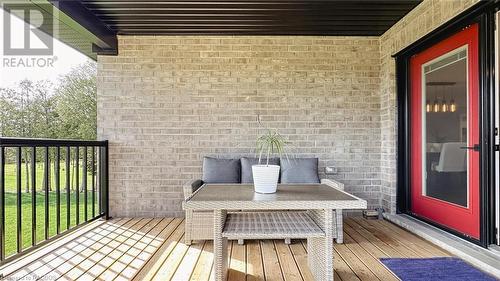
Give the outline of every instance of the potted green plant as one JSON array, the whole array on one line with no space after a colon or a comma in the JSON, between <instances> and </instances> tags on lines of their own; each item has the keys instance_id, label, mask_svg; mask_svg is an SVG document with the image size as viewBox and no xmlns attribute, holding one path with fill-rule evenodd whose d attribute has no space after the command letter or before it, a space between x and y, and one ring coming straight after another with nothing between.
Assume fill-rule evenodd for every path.
<instances>
[{"instance_id":1,"label":"potted green plant","mask_svg":"<svg viewBox=\"0 0 500 281\"><path fill-rule=\"evenodd\" d=\"M257 138L256 152L258 155L258 165L252 165L252 169L255 193L275 193L277 189L277 185L279 177L280 167L279 165L270 165L269 160L272 155L276 155L282 158L284 156L288 157L285 148L289 144L284 137L275 130L265 129L265 133ZM263 155L265 158L265 164L262 163Z\"/></svg>"}]
</instances>

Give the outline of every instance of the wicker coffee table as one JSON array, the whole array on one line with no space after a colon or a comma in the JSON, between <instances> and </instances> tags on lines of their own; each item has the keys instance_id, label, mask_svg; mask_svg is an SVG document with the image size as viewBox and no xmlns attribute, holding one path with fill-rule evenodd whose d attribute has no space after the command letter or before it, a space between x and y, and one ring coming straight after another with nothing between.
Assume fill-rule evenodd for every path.
<instances>
[{"instance_id":1,"label":"wicker coffee table","mask_svg":"<svg viewBox=\"0 0 500 281\"><path fill-rule=\"evenodd\" d=\"M271 239L294 238L307 238L308 256L308 263L312 273L316 280L333 280L334 273L333 264L333 234L335 229L333 210L346 209L366 209L367 205L366 201L342 191L323 184L282 184L278 186L278 191L273 194L256 194L252 184L205 184L184 202L184 209L214 211L214 270L215 280L220 281L225 280L228 266L227 245L227 239ZM239 210L234 213L230 210Z\"/></svg>"}]
</instances>

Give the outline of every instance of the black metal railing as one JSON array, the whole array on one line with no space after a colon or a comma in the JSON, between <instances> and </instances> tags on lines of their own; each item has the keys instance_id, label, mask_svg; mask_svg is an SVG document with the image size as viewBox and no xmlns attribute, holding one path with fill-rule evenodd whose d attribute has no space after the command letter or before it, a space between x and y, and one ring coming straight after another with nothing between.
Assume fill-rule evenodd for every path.
<instances>
[{"instance_id":1,"label":"black metal railing","mask_svg":"<svg viewBox=\"0 0 500 281\"><path fill-rule=\"evenodd\" d=\"M10 261L52 240L77 228L77 227L101 217L109 219L108 190L108 141L91 141L17 138L0 138L0 264Z\"/></svg>"}]
</instances>

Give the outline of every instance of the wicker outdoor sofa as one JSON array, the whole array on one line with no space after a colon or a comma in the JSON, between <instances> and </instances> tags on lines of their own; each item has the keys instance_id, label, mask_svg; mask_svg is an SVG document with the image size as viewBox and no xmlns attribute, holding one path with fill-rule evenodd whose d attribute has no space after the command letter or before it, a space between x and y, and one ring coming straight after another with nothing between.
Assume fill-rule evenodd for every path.
<instances>
[{"instance_id":1,"label":"wicker outdoor sofa","mask_svg":"<svg viewBox=\"0 0 500 281\"><path fill-rule=\"evenodd\" d=\"M258 159L244 157L240 159L222 159L205 157L203 164L203 178L189 181L183 187L184 196L186 200L195 192L206 183L240 183L247 184L252 183L251 165L255 164ZM318 158L302 158L289 161L281 161L278 159L271 159L270 164L281 164L281 172L280 179L281 183L319 183L324 184L336 189L343 190L345 186L341 183L330 179L319 179L318 172ZM213 211L199 211L185 210L185 243L190 246L193 240L213 240ZM334 237L337 243L343 243L342 210L336 210L333 218L334 232ZM267 237L254 237L254 239L264 239ZM285 243L290 243L290 239L285 239ZM243 239L238 241L243 244Z\"/></svg>"}]
</instances>

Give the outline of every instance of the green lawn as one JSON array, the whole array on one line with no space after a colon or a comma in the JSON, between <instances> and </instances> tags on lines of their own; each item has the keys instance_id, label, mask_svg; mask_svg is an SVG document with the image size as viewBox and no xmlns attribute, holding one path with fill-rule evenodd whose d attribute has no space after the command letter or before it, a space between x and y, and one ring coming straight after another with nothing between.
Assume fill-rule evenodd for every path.
<instances>
[{"instance_id":1,"label":"green lawn","mask_svg":"<svg viewBox=\"0 0 500 281\"><path fill-rule=\"evenodd\" d=\"M6 184L6 192L16 192L16 184L17 180L16 173L16 164L6 164L5 170L6 174L5 182ZM40 191L43 190L44 169L44 165L41 163L37 163L36 168L36 189ZM65 162L61 161L60 166L60 186L62 191L66 185L66 173ZM21 179L22 191L25 192L26 180L26 176L25 167L22 163L21 170ZM55 169L52 163L50 171L50 185L54 191L55 189ZM88 172L87 177L87 186L89 191L91 188L92 180L92 176L89 170ZM79 170L79 183L82 184L83 174L83 169L80 165ZM76 183L76 178L70 176L70 181L74 186ZM29 183L31 188L31 176L29 176ZM76 169L72 169L71 173L75 174ZM31 175L31 165L29 172Z\"/></svg>"},{"instance_id":2,"label":"green lawn","mask_svg":"<svg viewBox=\"0 0 500 281\"><path fill-rule=\"evenodd\" d=\"M5 252L7 256L15 254L17 249L17 204L16 181L16 168L15 164L6 164L6 209L6 229L5 234L6 247ZM32 193L25 193L24 165L22 172L21 218L22 240L23 248L26 249L32 245ZM36 212L36 241L39 242L45 240L45 195L42 188L43 174L43 165L37 165ZM67 194L65 191L65 171L63 163L61 163L60 223L60 230L61 232L67 229ZM52 190L49 194L49 224L48 228L50 238L56 234L56 203L55 180L53 175L51 181ZM87 206L84 201L84 192L79 192L79 203L80 223L84 221L84 216L85 204L87 207L87 215L88 219L92 218L92 198L91 185L92 175L87 175L88 180L87 195ZM75 188L70 188L70 228L76 225L76 193ZM99 213L98 202L98 197L96 192L95 197L95 214ZM80 183L83 171L80 166Z\"/></svg>"},{"instance_id":3,"label":"green lawn","mask_svg":"<svg viewBox=\"0 0 500 281\"><path fill-rule=\"evenodd\" d=\"M6 256L16 253L17 245L16 238L17 232L17 194L13 193L6 193ZM23 193L21 197L22 202L21 215L21 223L23 248L31 247L32 241L31 237L32 213L31 194ZM44 241L45 225L45 195L42 193L36 193L36 242ZM54 191L49 194L49 237L56 235L56 195ZM60 228L61 232L67 229L67 214L66 193L61 193L60 218ZM76 192L70 193L70 228L76 225ZM85 205L83 193L79 193L79 203L80 223L84 221L84 215ZM87 215L89 219L92 218L92 192L87 192ZM97 193L95 199L95 214L99 212Z\"/></svg>"}]
</instances>

